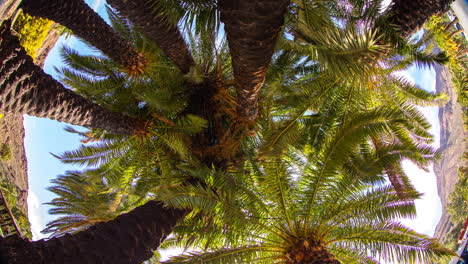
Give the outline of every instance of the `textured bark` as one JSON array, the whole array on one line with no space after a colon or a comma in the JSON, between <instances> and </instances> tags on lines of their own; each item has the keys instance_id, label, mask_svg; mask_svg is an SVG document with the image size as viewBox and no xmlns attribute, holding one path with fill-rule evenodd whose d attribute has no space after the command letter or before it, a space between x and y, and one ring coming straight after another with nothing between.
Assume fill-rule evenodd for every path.
<instances>
[{"instance_id":1,"label":"textured bark","mask_svg":"<svg viewBox=\"0 0 468 264\"><path fill-rule=\"evenodd\" d=\"M432 16L440 12L444 12L448 10L449 6L454 0L393 0L393 2L388 12L389 12L388 23L395 25L399 31L403 34L403 36L407 37L421 28L424 23Z\"/></svg>"},{"instance_id":2,"label":"textured bark","mask_svg":"<svg viewBox=\"0 0 468 264\"><path fill-rule=\"evenodd\" d=\"M398 172L397 168L391 165L386 165L384 169L386 173L391 184L395 190L397 194L400 199L406 199L411 198L412 194L416 192L416 191L413 186L409 183L409 179L407 177L403 178L403 176Z\"/></svg>"},{"instance_id":3,"label":"textured bark","mask_svg":"<svg viewBox=\"0 0 468 264\"><path fill-rule=\"evenodd\" d=\"M170 23L163 16L158 16L154 9L148 2L148 0L107 0L107 2L136 25L137 25L144 34L158 45L170 60L172 60L182 73L186 74L195 63L193 58L182 35L177 26Z\"/></svg>"},{"instance_id":4,"label":"textured bark","mask_svg":"<svg viewBox=\"0 0 468 264\"><path fill-rule=\"evenodd\" d=\"M132 135L143 128L143 123L136 119L118 113L112 112L97 105L64 87L57 81L47 74L38 66L34 64L31 58L26 54L25 50L21 47L17 38L11 34L9 22L4 22L0 27L0 112L6 112L26 114L38 117L44 117L64 122L71 124L103 129L115 133Z\"/></svg>"},{"instance_id":5,"label":"textured bark","mask_svg":"<svg viewBox=\"0 0 468 264\"><path fill-rule=\"evenodd\" d=\"M225 25L225 29L232 57L232 61L236 85L238 106L237 110L240 120L249 123L255 121L258 114L258 97L259 91L264 82L268 66L271 60L275 45L283 26L285 13L290 0L220 0L219 5L221 16L221 20Z\"/></svg>"},{"instance_id":6,"label":"textured bark","mask_svg":"<svg viewBox=\"0 0 468 264\"><path fill-rule=\"evenodd\" d=\"M302 241L295 247L290 250L286 255L285 259L285 263L290 264L340 264L340 262L329 252L324 244L320 242L312 241Z\"/></svg>"},{"instance_id":7,"label":"textured bark","mask_svg":"<svg viewBox=\"0 0 468 264\"><path fill-rule=\"evenodd\" d=\"M144 57L135 50L130 43L121 37L96 13L82 0L23 0L20 7L26 12L31 15L48 19L59 23L72 30L75 35L83 39L100 50L109 57L126 68L133 70L142 68L146 63Z\"/></svg>"},{"instance_id":8,"label":"textured bark","mask_svg":"<svg viewBox=\"0 0 468 264\"><path fill-rule=\"evenodd\" d=\"M141 263L153 256L153 251L158 248L160 244L172 231L176 223L185 216L185 212L180 210L164 208L160 202L151 201L127 213L119 216L113 220L100 223L74 235L66 235L61 237L31 242L26 241L18 237L14 237L0 240L1 263L16 264L97 264L132 264Z\"/></svg>"},{"instance_id":9,"label":"textured bark","mask_svg":"<svg viewBox=\"0 0 468 264\"><path fill-rule=\"evenodd\" d=\"M409 180L406 175L402 175L397 166L390 164L386 164L383 168L392 186L395 190L397 194L400 199L414 199L414 196L417 192L415 188L411 184ZM383 140L376 137L372 137L372 142L378 153L385 145Z\"/></svg>"},{"instance_id":10,"label":"textured bark","mask_svg":"<svg viewBox=\"0 0 468 264\"><path fill-rule=\"evenodd\" d=\"M39 49L37 49L37 56L35 59L35 64L41 67L42 68L44 68L45 62L49 53L55 46L61 35L59 30L55 28L53 28L53 29L49 31L44 41Z\"/></svg>"}]
</instances>

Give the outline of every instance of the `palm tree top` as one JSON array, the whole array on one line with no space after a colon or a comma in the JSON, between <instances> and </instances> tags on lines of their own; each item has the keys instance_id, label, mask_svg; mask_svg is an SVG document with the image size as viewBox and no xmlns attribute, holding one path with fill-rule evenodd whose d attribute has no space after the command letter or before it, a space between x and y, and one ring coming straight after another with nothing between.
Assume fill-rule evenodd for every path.
<instances>
[{"instance_id":1,"label":"palm tree top","mask_svg":"<svg viewBox=\"0 0 468 264\"><path fill-rule=\"evenodd\" d=\"M195 186L180 186L163 190L159 194L170 206L195 210L175 230L175 237L169 244L188 248L193 247L206 250L175 257L164 263L379 263L383 261L392 261L400 263L419 263L454 254L435 240L414 231L399 223L401 218L413 218L416 214L413 199L401 199L391 185L361 182L355 171L345 169L350 156L359 151L359 146L390 124L402 122L397 112L382 109L353 115L348 123L328 133L313 156L295 152L260 162L252 162L247 168L249 175L222 175L218 172L193 173L205 183Z\"/></svg>"},{"instance_id":2,"label":"palm tree top","mask_svg":"<svg viewBox=\"0 0 468 264\"><path fill-rule=\"evenodd\" d=\"M186 34L189 41L198 38L207 42L200 45L205 62L197 59L195 46L188 44L164 7L169 1L112 1L114 5L129 21L116 16L110 18L123 22L116 28L118 39L126 38L122 50L134 54L128 61L100 46L110 59L90 56L80 56L71 50L63 51L73 69L61 69L66 83L88 98L96 110L92 117L101 113L101 130L116 120L128 123L127 144L96 129L85 134L89 141L99 137L103 141L63 155L65 161L104 166L98 169L110 169L110 164L134 168L143 163L133 162L145 154L150 158L151 174L182 175L182 179L156 180L125 171L114 171L106 181L126 175L158 184L148 192L154 199L166 201L166 208L159 202L152 201L123 216L70 236L25 245L24 250L48 259L54 252L48 247L92 236L94 245L106 240L106 234L117 233L122 218L133 226L124 230L123 246L114 248L108 239L104 246L111 248L122 263L146 259L172 229L176 221L189 214L177 231L180 241L190 245L194 236L200 236L197 241L210 250L205 253L182 256L168 262L197 263L275 262L284 263L378 263L378 258L389 260L406 260L411 263L451 254L436 242L399 224L397 218L414 216L414 202L406 197L398 197L392 188L381 185L382 168L398 172L398 163L404 158L415 159L424 167L437 153L424 145L431 140L426 122L413 107L413 102L432 103L436 97L409 86L389 91L395 103L383 108L384 97L373 105L371 91L360 98L353 96L362 91L372 90L388 79L404 87L404 82L390 78L375 79L376 75L405 67L414 61L428 64L443 61L444 57L424 56L419 44L407 43L391 34L399 31L379 23L389 17L371 10L367 13L340 14L337 2L250 0L178 1L182 9L199 4L208 12L194 16L175 14L180 18L204 22L208 29ZM29 72L40 72L15 55L10 56L2 49L6 66L27 66ZM220 24L212 18L224 22L228 50L220 45L211 30ZM98 104L145 120L120 117L96 108ZM96 20L76 29L92 40ZM82 242L78 250L60 252L62 260L89 246ZM349 1L354 11L366 9L365 1ZM230 174L250 164L240 181ZM151 215L152 211L160 213L164 225L158 226ZM45 6L33 6L32 10L46 12L48 1L41 1ZM14 254L10 241L5 252L14 258L22 254ZM114 184L117 198L126 184ZM47 82L63 90L61 84L41 75ZM367 31L360 23L370 21L375 28ZM402 55L411 56L400 64L394 62ZM10 105L15 106L28 98L22 96ZM148 148L146 152L134 151L139 145ZM2 34L10 38L11 33L2 26ZM78 17L81 11L67 9ZM38 83L25 84L37 90ZM382 19L361 19L375 15ZM352 75L364 72L356 81ZM84 4L81 0L73 0L77 6ZM282 62L292 67L282 70ZM158 31L165 32L164 36L154 36ZM9 85L9 91L22 90ZM268 71L273 56L275 65ZM53 117L55 109L46 108ZM138 30L144 31L146 38L139 35ZM34 108L43 117L42 108ZM15 72L4 67L6 74ZM80 18L96 18L89 14ZM65 13L55 12L62 19ZM110 29L99 20L102 28Z\"/></svg>"}]
</instances>

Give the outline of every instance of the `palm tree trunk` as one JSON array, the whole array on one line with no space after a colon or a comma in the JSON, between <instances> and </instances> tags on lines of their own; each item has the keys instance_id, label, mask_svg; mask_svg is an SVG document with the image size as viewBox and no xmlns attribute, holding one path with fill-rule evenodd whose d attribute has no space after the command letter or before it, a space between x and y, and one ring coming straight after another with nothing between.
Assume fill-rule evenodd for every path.
<instances>
[{"instance_id":1,"label":"palm tree trunk","mask_svg":"<svg viewBox=\"0 0 468 264\"><path fill-rule=\"evenodd\" d=\"M143 122L133 118L117 113L112 112L84 98L70 90L63 87L60 83L44 72L39 66L35 65L30 57L26 54L25 50L21 47L17 38L11 34L10 27L10 22L4 22L0 27L0 60L1 64L0 69L0 111L15 113L26 114L38 117L44 117L64 122L71 124L103 129L115 133L133 135L143 128Z\"/></svg>"},{"instance_id":2,"label":"palm tree trunk","mask_svg":"<svg viewBox=\"0 0 468 264\"><path fill-rule=\"evenodd\" d=\"M182 35L177 26L172 24L163 17L158 15L154 10L148 0L108 0L107 2L136 25L137 25L147 38L151 39L155 44L159 46L168 58L175 63L182 73L186 74L195 63L193 58Z\"/></svg>"},{"instance_id":3,"label":"palm tree trunk","mask_svg":"<svg viewBox=\"0 0 468 264\"><path fill-rule=\"evenodd\" d=\"M309 241L305 241L291 249L285 256L284 259L284 263L291 264L313 264L317 263L324 264L340 264L341 262L336 259L334 255L329 252L324 244L319 242Z\"/></svg>"},{"instance_id":4,"label":"palm tree trunk","mask_svg":"<svg viewBox=\"0 0 468 264\"><path fill-rule=\"evenodd\" d=\"M454 0L393 0L390 8L388 12L389 16L387 22L396 26L397 28L403 36L407 37L421 28L424 23L432 16L440 12L444 12L448 10L449 6Z\"/></svg>"},{"instance_id":5,"label":"palm tree trunk","mask_svg":"<svg viewBox=\"0 0 468 264\"><path fill-rule=\"evenodd\" d=\"M58 23L72 30L75 35L81 38L97 48L110 58L131 71L135 71L145 66L146 62L145 58L134 49L131 44L120 36L96 13L82 0L23 0L20 7L29 14L35 16L49 19Z\"/></svg>"},{"instance_id":6,"label":"palm tree trunk","mask_svg":"<svg viewBox=\"0 0 468 264\"><path fill-rule=\"evenodd\" d=\"M406 174L402 171L401 164L399 163L397 164L386 164L383 168L392 186L395 190L399 198L403 200L410 199L414 199L418 196L418 192L411 183ZM383 140L376 137L372 137L372 142L377 152L384 147L385 144Z\"/></svg>"},{"instance_id":7,"label":"palm tree trunk","mask_svg":"<svg viewBox=\"0 0 468 264\"><path fill-rule=\"evenodd\" d=\"M284 23L284 16L290 1L286 0L219 0L219 6L221 14L221 19L224 23L231 54L237 93L237 100L238 104L237 109L238 116L241 122L252 123L256 120L258 113L258 99L259 91L265 80L267 69L277 41Z\"/></svg>"},{"instance_id":8,"label":"palm tree trunk","mask_svg":"<svg viewBox=\"0 0 468 264\"><path fill-rule=\"evenodd\" d=\"M185 216L185 211L163 207L162 202L151 201L127 213L119 216L113 220L99 223L84 231L71 235L66 235L61 237L31 242L26 241L16 236L5 239L0 239L0 251L1 263L16 264L65 264L97 264L134 264L141 263L153 256L153 251L158 248L160 244L172 231L176 223Z\"/></svg>"},{"instance_id":9,"label":"palm tree trunk","mask_svg":"<svg viewBox=\"0 0 468 264\"><path fill-rule=\"evenodd\" d=\"M403 200L411 199L413 200L417 198L418 196L418 192L410 182L408 178L405 174L400 173L400 168L390 164L391 165L387 165L384 167L385 173L386 173L391 184L395 190L399 198Z\"/></svg>"}]
</instances>

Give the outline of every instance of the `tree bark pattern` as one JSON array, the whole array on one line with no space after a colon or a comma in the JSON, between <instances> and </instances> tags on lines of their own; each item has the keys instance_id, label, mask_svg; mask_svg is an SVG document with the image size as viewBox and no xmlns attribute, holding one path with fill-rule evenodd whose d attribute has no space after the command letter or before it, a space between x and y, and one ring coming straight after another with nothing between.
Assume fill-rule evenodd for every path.
<instances>
[{"instance_id":1,"label":"tree bark pattern","mask_svg":"<svg viewBox=\"0 0 468 264\"><path fill-rule=\"evenodd\" d=\"M55 120L65 122L70 124L103 129L114 133L131 135L143 128L143 123L137 119L126 116L120 113L112 112L86 99L63 86L49 75L43 72L41 68L33 63L32 59L26 54L25 50L21 47L18 39L10 33L10 22L4 22L0 27L0 111L7 112L26 114L38 117L44 117Z\"/></svg>"},{"instance_id":2,"label":"tree bark pattern","mask_svg":"<svg viewBox=\"0 0 468 264\"><path fill-rule=\"evenodd\" d=\"M316 241L301 241L298 245L290 250L286 255L284 263L291 264L340 264L341 262L336 259L334 255L329 252L324 244L320 242Z\"/></svg>"},{"instance_id":3,"label":"tree bark pattern","mask_svg":"<svg viewBox=\"0 0 468 264\"><path fill-rule=\"evenodd\" d=\"M384 168L386 173L391 184L395 190L399 198L403 200L410 199L411 199L411 194L415 192L415 190L413 186L407 181L409 180L402 177L404 176L401 175L396 167L392 165L388 165Z\"/></svg>"},{"instance_id":4,"label":"tree bark pattern","mask_svg":"<svg viewBox=\"0 0 468 264\"><path fill-rule=\"evenodd\" d=\"M395 190L399 198L403 200L410 199L413 194L417 192L411 184L408 178L401 174L397 166L390 164L386 164L383 168L392 186ZM385 146L384 140L375 137L371 139L377 152Z\"/></svg>"},{"instance_id":5,"label":"tree bark pattern","mask_svg":"<svg viewBox=\"0 0 468 264\"><path fill-rule=\"evenodd\" d=\"M448 10L449 6L454 0L394 0L389 10L389 15L388 22L396 26L399 31L406 37L410 36L413 33L420 29L423 25L431 16L436 14L440 12L444 12Z\"/></svg>"},{"instance_id":6,"label":"tree bark pattern","mask_svg":"<svg viewBox=\"0 0 468 264\"><path fill-rule=\"evenodd\" d=\"M107 0L108 3L120 12L120 14L128 18L132 22L139 27L142 32L157 45L161 48L165 55L179 68L182 73L186 74L195 63L193 58L183 37L177 26L170 23L164 17L157 15L150 3L146 0Z\"/></svg>"},{"instance_id":7,"label":"tree bark pattern","mask_svg":"<svg viewBox=\"0 0 468 264\"><path fill-rule=\"evenodd\" d=\"M31 242L26 241L16 236L5 239L0 238L0 250L2 263L15 264L114 264L135 264L140 263L152 257L154 252L165 238L171 233L176 223L185 216L185 211L163 207L162 202L151 201L127 213L119 216L113 220L99 223L86 230L74 234L50 239Z\"/></svg>"},{"instance_id":8,"label":"tree bark pattern","mask_svg":"<svg viewBox=\"0 0 468 264\"><path fill-rule=\"evenodd\" d=\"M146 63L145 59L142 54L138 53L130 43L118 34L96 13L82 0L23 0L20 7L27 13L31 15L48 19L57 22L73 31L75 35L81 38L97 48L110 58L124 67L132 70L142 68Z\"/></svg>"},{"instance_id":9,"label":"tree bark pattern","mask_svg":"<svg viewBox=\"0 0 468 264\"><path fill-rule=\"evenodd\" d=\"M220 0L219 5L221 16L221 20L225 25L225 29L231 54L237 93L237 111L240 119L247 122L252 122L256 120L258 113L258 99L259 91L265 80L267 69L274 51L274 48L284 24L284 16L290 1L286 0Z\"/></svg>"}]
</instances>

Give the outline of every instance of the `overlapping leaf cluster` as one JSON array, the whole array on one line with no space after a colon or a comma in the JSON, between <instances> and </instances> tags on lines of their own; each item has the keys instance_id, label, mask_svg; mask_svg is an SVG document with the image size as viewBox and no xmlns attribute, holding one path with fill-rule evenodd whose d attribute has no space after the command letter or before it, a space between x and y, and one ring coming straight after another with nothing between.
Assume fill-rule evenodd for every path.
<instances>
[{"instance_id":1,"label":"overlapping leaf cluster","mask_svg":"<svg viewBox=\"0 0 468 264\"><path fill-rule=\"evenodd\" d=\"M83 56L68 48L64 49L63 54L67 67L60 70L67 84L83 95L111 109L146 117L150 128L145 135L117 136L100 131L76 132L86 137L86 146L60 155L61 160L94 167L82 172L70 172L56 180L51 190L61 196L51 203L55 207L52 212L69 215L49 224L47 231L59 235L70 231L75 232L97 221L107 220L150 199L163 200L168 207L187 209L191 211L175 230L174 237L166 241L165 247L181 246L194 252L171 258L166 263L377 263L381 260L417 263L452 254L435 241L398 223L400 218L415 216L414 200L420 195L412 186L401 165L403 160L410 160L425 169L439 154L431 146L433 137L428 131L430 125L417 107L443 103L443 96L430 93L400 77L397 73L415 63L423 67L447 60L444 54L427 53L425 39L410 42L398 36L393 28L382 24L382 1L345 1L317 2L296 0L291 6L283 37L279 42L260 95L261 111L256 135L243 138L235 161L224 168L202 162L187 143L192 135L211 132L210 120L186 113L191 105L194 91L188 90L214 75L223 86L227 98L234 93L228 53L219 29L218 14L212 1L160 1L153 7L167 16L194 26L187 34L197 65L184 77L165 58L162 53L135 30L129 22L112 13L110 17L115 29L152 62L141 75L131 75L109 59L99 56ZM224 113L228 116L231 106L227 105ZM86 207L97 203L90 212ZM225 117L226 127L231 119Z\"/></svg>"}]
</instances>

